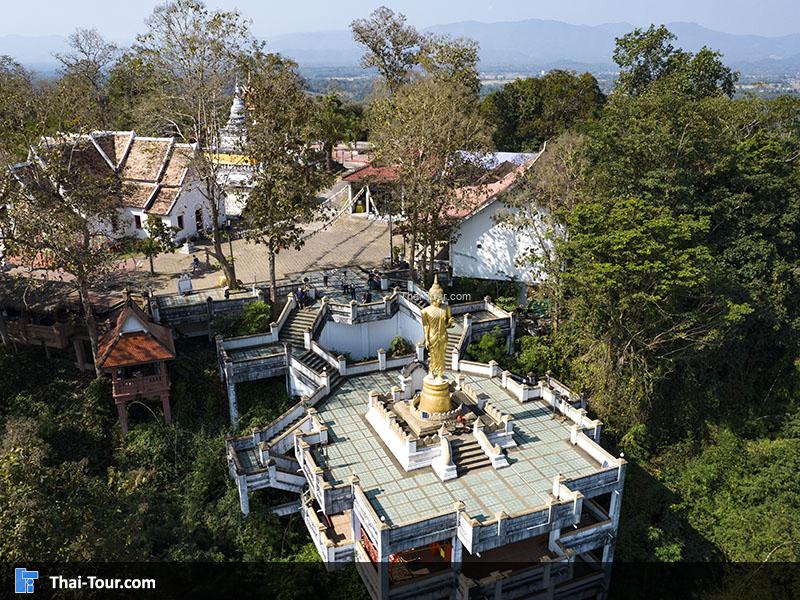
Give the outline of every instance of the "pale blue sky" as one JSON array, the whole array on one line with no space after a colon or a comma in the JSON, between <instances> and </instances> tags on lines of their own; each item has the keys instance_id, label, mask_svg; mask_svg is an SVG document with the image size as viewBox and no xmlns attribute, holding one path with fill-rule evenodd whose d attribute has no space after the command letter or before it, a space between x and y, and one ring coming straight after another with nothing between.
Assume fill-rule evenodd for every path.
<instances>
[{"instance_id":1,"label":"pale blue sky","mask_svg":"<svg viewBox=\"0 0 800 600\"><path fill-rule=\"evenodd\" d=\"M346 28L353 18L363 16L382 4L407 15L413 24L421 27L465 20L496 21L536 18L560 20L575 24L595 24L624 21L637 25L653 22L692 21L713 29L733 33L750 33L773 36L800 32L800 11L796 0L434 0L386 0L382 2L358 0L207 0L208 6L227 9L236 8L252 19L254 32L261 37L299 31L316 31ZM64 35L79 27L95 27L107 37L119 41L128 41L142 29L142 21L159 1L155 0L0 0L0 35Z\"/></svg>"}]
</instances>

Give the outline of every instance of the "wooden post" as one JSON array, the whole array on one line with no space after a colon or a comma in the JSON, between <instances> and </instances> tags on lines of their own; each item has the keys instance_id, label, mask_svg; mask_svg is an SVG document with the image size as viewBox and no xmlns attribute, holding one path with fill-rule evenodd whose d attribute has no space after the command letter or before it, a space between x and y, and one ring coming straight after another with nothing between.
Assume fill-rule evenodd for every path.
<instances>
[{"instance_id":1,"label":"wooden post","mask_svg":"<svg viewBox=\"0 0 800 600\"><path fill-rule=\"evenodd\" d=\"M161 399L164 416L165 423L169 425L171 422L171 411L170 404L169 395L170 394L166 393L161 395Z\"/></svg>"},{"instance_id":2,"label":"wooden post","mask_svg":"<svg viewBox=\"0 0 800 600\"><path fill-rule=\"evenodd\" d=\"M128 419L126 402L124 400L120 401L116 401L117 410L123 436L127 435L128 431Z\"/></svg>"}]
</instances>

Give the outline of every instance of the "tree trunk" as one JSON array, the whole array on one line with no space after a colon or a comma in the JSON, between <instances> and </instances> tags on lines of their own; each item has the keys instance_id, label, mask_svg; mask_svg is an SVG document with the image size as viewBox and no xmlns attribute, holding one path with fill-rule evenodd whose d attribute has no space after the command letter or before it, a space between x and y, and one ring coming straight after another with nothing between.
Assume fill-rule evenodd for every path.
<instances>
[{"instance_id":1,"label":"tree trunk","mask_svg":"<svg viewBox=\"0 0 800 600\"><path fill-rule=\"evenodd\" d=\"M154 267L154 256L150 254L149 258L150 274L153 275L155 274Z\"/></svg>"},{"instance_id":2,"label":"tree trunk","mask_svg":"<svg viewBox=\"0 0 800 600\"><path fill-rule=\"evenodd\" d=\"M410 276L412 280L416 280L416 245L417 233L414 229L411 234L411 238L408 250L407 249L408 260L410 268Z\"/></svg>"},{"instance_id":3,"label":"tree trunk","mask_svg":"<svg viewBox=\"0 0 800 600\"><path fill-rule=\"evenodd\" d=\"M334 147L332 144L330 148L326 147L325 151L326 157L326 169L330 172L332 168L332 155Z\"/></svg>"},{"instance_id":4,"label":"tree trunk","mask_svg":"<svg viewBox=\"0 0 800 600\"><path fill-rule=\"evenodd\" d=\"M213 229L213 251L209 252L214 259L219 263L227 282L229 290L238 289L238 284L234 267L230 260L226 257L223 248L221 236L221 231L216 224Z\"/></svg>"},{"instance_id":5,"label":"tree trunk","mask_svg":"<svg viewBox=\"0 0 800 600\"><path fill-rule=\"evenodd\" d=\"M392 216L392 212L390 207L389 211L388 220L389 246L389 267L393 268L394 264L393 247L393 239Z\"/></svg>"},{"instance_id":6,"label":"tree trunk","mask_svg":"<svg viewBox=\"0 0 800 600\"><path fill-rule=\"evenodd\" d=\"M270 298L273 306L276 304L277 300L276 265L275 262L275 252L270 248L268 251L268 258L270 282Z\"/></svg>"},{"instance_id":7,"label":"tree trunk","mask_svg":"<svg viewBox=\"0 0 800 600\"><path fill-rule=\"evenodd\" d=\"M229 289L234 290L239 288L234 266L225 254L222 245L222 231L219 224L219 208L216 190L216 179L212 183L206 182L206 198L212 222L212 235L213 249L210 253L220 266L226 279Z\"/></svg>"},{"instance_id":8,"label":"tree trunk","mask_svg":"<svg viewBox=\"0 0 800 600\"><path fill-rule=\"evenodd\" d=\"M96 377L101 378L103 374L97 362L98 344L98 338L96 324L93 313L92 305L90 300L88 287L85 282L79 282L79 293L82 306L89 336Z\"/></svg>"}]
</instances>

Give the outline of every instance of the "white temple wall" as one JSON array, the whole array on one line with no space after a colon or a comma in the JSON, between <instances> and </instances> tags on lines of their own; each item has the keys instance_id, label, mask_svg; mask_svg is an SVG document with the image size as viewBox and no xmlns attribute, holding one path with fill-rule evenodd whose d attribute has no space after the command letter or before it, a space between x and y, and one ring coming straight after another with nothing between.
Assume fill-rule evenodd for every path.
<instances>
[{"instance_id":1,"label":"white temple wall","mask_svg":"<svg viewBox=\"0 0 800 600\"><path fill-rule=\"evenodd\" d=\"M390 319L385 319L351 325L338 323L331 321L326 323L320 335L319 343L332 352L349 353L353 360L371 359L376 358L378 349L383 347L387 352L394 337L399 336L414 344L423 338L423 331L420 322L403 312L399 311Z\"/></svg>"}]
</instances>

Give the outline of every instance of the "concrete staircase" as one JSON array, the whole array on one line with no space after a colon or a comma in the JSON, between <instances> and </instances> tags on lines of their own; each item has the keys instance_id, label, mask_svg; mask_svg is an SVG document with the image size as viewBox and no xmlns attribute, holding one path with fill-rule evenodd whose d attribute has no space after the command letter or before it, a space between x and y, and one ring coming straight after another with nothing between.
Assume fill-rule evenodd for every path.
<instances>
[{"instance_id":1,"label":"concrete staircase","mask_svg":"<svg viewBox=\"0 0 800 600\"><path fill-rule=\"evenodd\" d=\"M312 309L296 309L290 314L279 333L279 340L291 344L294 349L304 349L304 334L305 330L311 327L316 316L316 310Z\"/></svg>"},{"instance_id":2,"label":"concrete staircase","mask_svg":"<svg viewBox=\"0 0 800 600\"><path fill-rule=\"evenodd\" d=\"M299 360L315 371L320 374L327 369L330 383L331 391L335 389L341 381L342 377L337 369L336 369L321 357L312 351L308 351L299 357Z\"/></svg>"},{"instance_id":3,"label":"concrete staircase","mask_svg":"<svg viewBox=\"0 0 800 600\"><path fill-rule=\"evenodd\" d=\"M451 442L452 457L453 461L457 468L457 474L459 477L473 470L491 465L490 459L484 452L476 440L470 440L456 439Z\"/></svg>"},{"instance_id":4,"label":"concrete staircase","mask_svg":"<svg viewBox=\"0 0 800 600\"><path fill-rule=\"evenodd\" d=\"M461 331L456 332L452 331L448 331L448 335L446 355L449 358L455 350L460 340L462 333Z\"/></svg>"}]
</instances>

